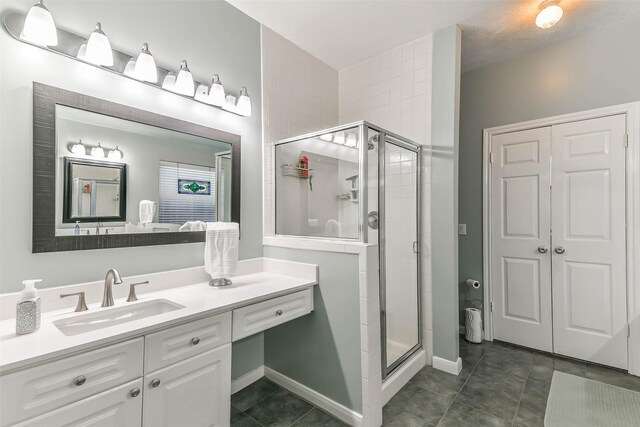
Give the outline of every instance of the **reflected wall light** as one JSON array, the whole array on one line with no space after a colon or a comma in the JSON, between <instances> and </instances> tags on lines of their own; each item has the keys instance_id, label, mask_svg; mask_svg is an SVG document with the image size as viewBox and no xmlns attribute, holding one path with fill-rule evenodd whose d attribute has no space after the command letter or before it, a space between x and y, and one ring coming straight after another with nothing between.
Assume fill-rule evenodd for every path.
<instances>
[{"instance_id":1,"label":"reflected wall light","mask_svg":"<svg viewBox=\"0 0 640 427\"><path fill-rule=\"evenodd\" d=\"M174 91L175 89L176 77L175 73L171 72L169 72L165 77L162 84L162 88L167 90Z\"/></svg>"},{"instance_id":2,"label":"reflected wall light","mask_svg":"<svg viewBox=\"0 0 640 427\"><path fill-rule=\"evenodd\" d=\"M201 102L208 103L209 99L209 89L206 85L202 84L199 84L196 90L194 97L197 100Z\"/></svg>"},{"instance_id":3,"label":"reflected wall light","mask_svg":"<svg viewBox=\"0 0 640 427\"><path fill-rule=\"evenodd\" d=\"M328 133L329 134L324 134L320 136L320 139L325 140L323 141L331 142L333 141L333 137L332 134Z\"/></svg>"},{"instance_id":4,"label":"reflected wall light","mask_svg":"<svg viewBox=\"0 0 640 427\"><path fill-rule=\"evenodd\" d=\"M345 143L345 135L344 131L338 131L340 132L336 132L334 137L333 142L339 144L344 145Z\"/></svg>"},{"instance_id":5,"label":"reflected wall light","mask_svg":"<svg viewBox=\"0 0 640 427\"><path fill-rule=\"evenodd\" d=\"M219 78L219 74L214 74L212 79L212 83L209 92L209 96L208 103L218 106L223 106L226 98L224 88Z\"/></svg>"},{"instance_id":6,"label":"reflected wall light","mask_svg":"<svg viewBox=\"0 0 640 427\"><path fill-rule=\"evenodd\" d=\"M353 133L349 133L347 136L345 145L349 147L357 147L357 138L355 134Z\"/></svg>"},{"instance_id":7,"label":"reflected wall light","mask_svg":"<svg viewBox=\"0 0 640 427\"><path fill-rule=\"evenodd\" d=\"M86 50L86 59L87 61L97 65L108 66L113 66L113 52L108 38L104 32L102 31L100 22L97 22L94 30L91 34L88 40Z\"/></svg>"},{"instance_id":8,"label":"reflected wall light","mask_svg":"<svg viewBox=\"0 0 640 427\"><path fill-rule=\"evenodd\" d=\"M136 61L134 72L134 77L140 80L155 83L157 82L157 70L155 61L150 51L149 52L148 44L144 43L141 51Z\"/></svg>"},{"instance_id":9,"label":"reflected wall light","mask_svg":"<svg viewBox=\"0 0 640 427\"><path fill-rule=\"evenodd\" d=\"M26 17L20 37L30 42L43 46L57 46L58 42L57 31L52 15L43 3L43 0L39 0L38 3L34 4L29 11Z\"/></svg>"},{"instance_id":10,"label":"reflected wall light","mask_svg":"<svg viewBox=\"0 0 640 427\"><path fill-rule=\"evenodd\" d=\"M251 116L251 103L249 95L246 87L242 87L239 96L238 100L236 105L237 113L244 116L249 117Z\"/></svg>"},{"instance_id":11,"label":"reflected wall light","mask_svg":"<svg viewBox=\"0 0 640 427\"><path fill-rule=\"evenodd\" d=\"M227 111L236 112L236 98L232 95L227 95L225 99L225 104L221 107Z\"/></svg>"},{"instance_id":12,"label":"reflected wall light","mask_svg":"<svg viewBox=\"0 0 640 427\"><path fill-rule=\"evenodd\" d=\"M182 94L188 96L194 96L195 87L194 80L190 71L187 64L187 60L183 60L181 63L179 72L178 73L176 79L174 91L177 93Z\"/></svg>"},{"instance_id":13,"label":"reflected wall light","mask_svg":"<svg viewBox=\"0 0 640 427\"><path fill-rule=\"evenodd\" d=\"M134 77L136 61L134 58L130 58L125 67L123 74L129 77L136 78Z\"/></svg>"}]
</instances>

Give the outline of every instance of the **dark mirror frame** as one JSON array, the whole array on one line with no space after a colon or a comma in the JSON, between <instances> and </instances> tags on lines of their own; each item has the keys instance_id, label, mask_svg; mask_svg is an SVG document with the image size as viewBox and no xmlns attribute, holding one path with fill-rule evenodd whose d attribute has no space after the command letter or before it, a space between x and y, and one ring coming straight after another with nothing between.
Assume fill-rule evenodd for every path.
<instances>
[{"instance_id":1,"label":"dark mirror frame","mask_svg":"<svg viewBox=\"0 0 640 427\"><path fill-rule=\"evenodd\" d=\"M240 223L241 183L241 137L238 135L123 105L50 86L33 81L33 214L32 252L36 253L143 246L205 242L205 232L176 232L67 236L56 236L56 168L57 164L56 149L56 105L61 105L192 135L232 144L231 221Z\"/></svg>"},{"instance_id":2,"label":"dark mirror frame","mask_svg":"<svg viewBox=\"0 0 640 427\"><path fill-rule=\"evenodd\" d=\"M127 183L126 164L122 163L108 162L102 162L98 160L93 160L65 157L64 160L64 183L63 210L62 223L74 223L77 221L81 223L110 222L126 222L126 191ZM76 217L72 216L74 199L72 199L73 189L73 165L104 167L119 170L119 214L114 216L100 216Z\"/></svg>"}]
</instances>

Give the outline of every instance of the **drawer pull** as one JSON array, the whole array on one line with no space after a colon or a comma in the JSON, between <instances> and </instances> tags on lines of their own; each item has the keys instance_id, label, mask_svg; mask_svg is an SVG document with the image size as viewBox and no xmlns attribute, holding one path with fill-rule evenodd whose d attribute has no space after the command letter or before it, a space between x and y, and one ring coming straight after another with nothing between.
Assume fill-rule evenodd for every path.
<instances>
[{"instance_id":1,"label":"drawer pull","mask_svg":"<svg viewBox=\"0 0 640 427\"><path fill-rule=\"evenodd\" d=\"M130 392L130 396L135 398L136 397L140 394L140 389L136 387L137 388L133 388Z\"/></svg>"},{"instance_id":2,"label":"drawer pull","mask_svg":"<svg viewBox=\"0 0 640 427\"><path fill-rule=\"evenodd\" d=\"M161 382L160 379L156 378L157 379L153 379L150 384L151 384L151 387L156 388L160 385Z\"/></svg>"},{"instance_id":3,"label":"drawer pull","mask_svg":"<svg viewBox=\"0 0 640 427\"><path fill-rule=\"evenodd\" d=\"M198 337L194 337L191 341L191 344L194 345L194 346L199 344L200 343L200 339Z\"/></svg>"},{"instance_id":4,"label":"drawer pull","mask_svg":"<svg viewBox=\"0 0 640 427\"><path fill-rule=\"evenodd\" d=\"M86 381L86 377L82 375L80 375L74 379L74 384L77 386L82 386Z\"/></svg>"},{"instance_id":5,"label":"drawer pull","mask_svg":"<svg viewBox=\"0 0 640 427\"><path fill-rule=\"evenodd\" d=\"M281 316L283 313L284 312L280 309L276 311L276 315L279 316Z\"/></svg>"}]
</instances>

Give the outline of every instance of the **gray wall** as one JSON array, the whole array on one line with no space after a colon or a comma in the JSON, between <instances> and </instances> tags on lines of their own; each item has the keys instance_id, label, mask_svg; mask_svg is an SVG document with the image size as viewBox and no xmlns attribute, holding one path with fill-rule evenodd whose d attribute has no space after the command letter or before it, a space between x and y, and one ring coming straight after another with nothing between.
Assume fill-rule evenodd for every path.
<instances>
[{"instance_id":1,"label":"gray wall","mask_svg":"<svg viewBox=\"0 0 640 427\"><path fill-rule=\"evenodd\" d=\"M462 75L461 86L459 203L459 223L467 223L467 236L459 237L459 279L461 283L467 278L482 278L482 129L491 127L640 100L640 56L637 51L640 38L640 21L614 28L610 28L563 43L525 54L515 59L467 72ZM460 311L466 293L460 289ZM471 297L482 298L482 292L475 292Z\"/></svg>"},{"instance_id":2,"label":"gray wall","mask_svg":"<svg viewBox=\"0 0 640 427\"><path fill-rule=\"evenodd\" d=\"M457 242L458 190L457 182L458 174L458 148L460 61L461 34L459 28L454 25L435 33L433 38L432 123L431 133L432 153L431 201L432 259L433 350L434 356L454 362L458 360L458 246Z\"/></svg>"},{"instance_id":3,"label":"gray wall","mask_svg":"<svg viewBox=\"0 0 640 427\"><path fill-rule=\"evenodd\" d=\"M234 133L242 135L242 238L240 246L240 258L250 258L262 255L261 161L261 68L259 24L225 2L217 1L180 1L162 2L136 1L101 2L93 1L47 1L58 26L80 34L89 34L96 22L100 21L114 48L133 55L138 52L143 42L148 42L159 66L176 69L182 59L187 59L196 80L209 81L213 73L219 73L226 87L235 91L246 84L252 97L252 117L245 119L121 77L14 40L4 29L0 30L0 172L0 292L18 291L25 278L43 278L42 287L101 280L109 267L117 267L124 276L202 265L203 244L195 244L40 254L31 254L31 229L32 137L32 82L37 81L50 85ZM0 9L2 16L11 10L27 13L34 0L3 0ZM257 346L252 354L255 366L262 364L262 349Z\"/></svg>"},{"instance_id":4,"label":"gray wall","mask_svg":"<svg viewBox=\"0 0 640 427\"><path fill-rule=\"evenodd\" d=\"M265 332L265 365L358 412L362 412L360 344L359 256L350 254L313 251L271 247L265 247L265 256L275 258L317 264L319 268L319 285L314 288L314 310L311 314L269 330Z\"/></svg>"}]
</instances>

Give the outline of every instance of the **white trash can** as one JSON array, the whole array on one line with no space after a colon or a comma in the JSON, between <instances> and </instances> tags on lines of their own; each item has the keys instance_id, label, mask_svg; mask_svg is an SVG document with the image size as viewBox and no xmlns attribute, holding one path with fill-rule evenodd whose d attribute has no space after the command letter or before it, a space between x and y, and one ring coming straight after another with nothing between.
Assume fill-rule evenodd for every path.
<instances>
[{"instance_id":1,"label":"white trash can","mask_svg":"<svg viewBox=\"0 0 640 427\"><path fill-rule=\"evenodd\" d=\"M482 343L482 315L481 310L474 308L465 308L465 329L466 327L465 339L470 342L475 343Z\"/></svg>"}]
</instances>

